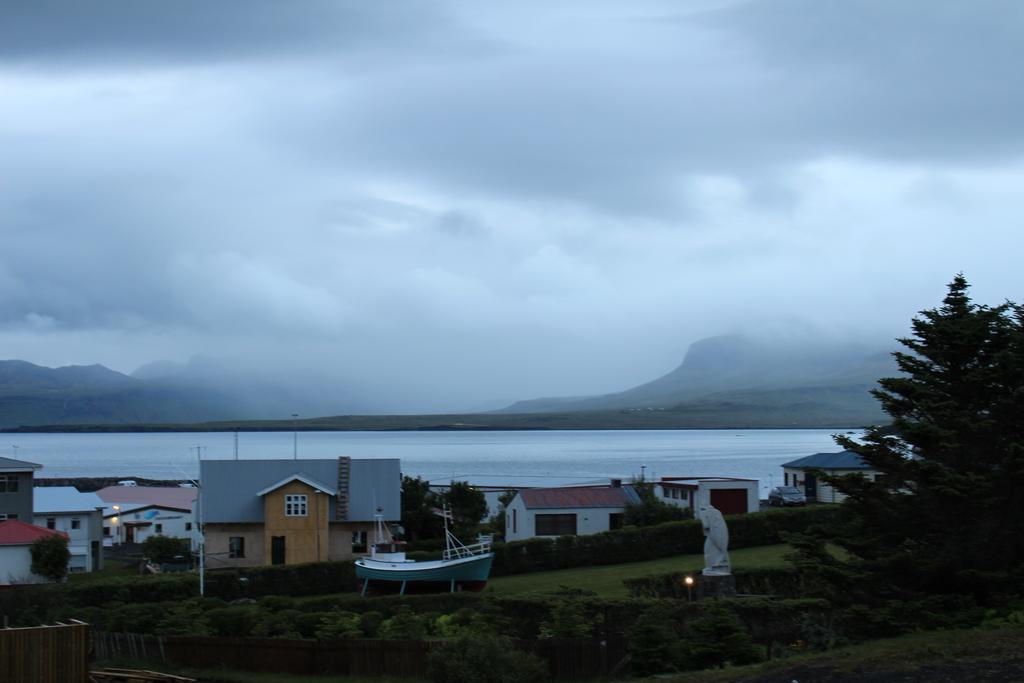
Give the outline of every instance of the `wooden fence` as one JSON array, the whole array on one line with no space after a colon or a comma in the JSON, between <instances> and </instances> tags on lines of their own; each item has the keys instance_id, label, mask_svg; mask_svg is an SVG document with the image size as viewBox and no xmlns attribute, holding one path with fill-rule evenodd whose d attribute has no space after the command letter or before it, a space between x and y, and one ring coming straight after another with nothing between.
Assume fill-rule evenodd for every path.
<instances>
[{"instance_id":1,"label":"wooden fence","mask_svg":"<svg viewBox=\"0 0 1024 683\"><path fill-rule=\"evenodd\" d=\"M4 683L86 683L89 649L89 625L79 622L29 628L0 628L0 680Z\"/></svg>"},{"instance_id":2,"label":"wooden fence","mask_svg":"<svg viewBox=\"0 0 1024 683\"><path fill-rule=\"evenodd\" d=\"M97 632L93 633L94 656L98 661L126 657L165 661L181 665L200 668L226 667L240 670L306 674L334 674L352 676L407 678L422 678L427 668L428 654L443 641L419 640L386 640L364 639L325 641L280 639L159 636ZM514 641L519 648L547 660L552 677L558 680L590 680L618 672L626 656L626 640L599 641L588 639L546 639L533 641Z\"/></svg>"}]
</instances>

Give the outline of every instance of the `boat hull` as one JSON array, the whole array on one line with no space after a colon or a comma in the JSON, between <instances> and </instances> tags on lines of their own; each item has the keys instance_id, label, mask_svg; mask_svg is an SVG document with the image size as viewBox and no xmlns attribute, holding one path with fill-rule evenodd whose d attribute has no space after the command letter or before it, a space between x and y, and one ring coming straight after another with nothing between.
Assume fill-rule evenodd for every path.
<instances>
[{"instance_id":1,"label":"boat hull","mask_svg":"<svg viewBox=\"0 0 1024 683\"><path fill-rule=\"evenodd\" d=\"M401 592L426 592L459 590L476 591L481 590L486 584L493 560L493 553L447 561L409 562L384 562L367 559L362 559L355 562L355 575L364 581L364 593L372 586L377 591L397 590Z\"/></svg>"}]
</instances>

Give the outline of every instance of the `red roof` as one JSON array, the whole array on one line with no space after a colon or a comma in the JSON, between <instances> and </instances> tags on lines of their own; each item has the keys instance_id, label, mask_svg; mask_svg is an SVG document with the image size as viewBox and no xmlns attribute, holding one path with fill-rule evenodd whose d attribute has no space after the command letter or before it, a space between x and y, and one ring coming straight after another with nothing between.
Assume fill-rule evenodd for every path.
<instances>
[{"instance_id":1,"label":"red roof","mask_svg":"<svg viewBox=\"0 0 1024 683\"><path fill-rule=\"evenodd\" d=\"M601 487L571 487L523 489L518 493L522 498L526 508L548 509L553 508L621 508L630 503L639 502L639 498L630 487L599 486Z\"/></svg>"},{"instance_id":2,"label":"red roof","mask_svg":"<svg viewBox=\"0 0 1024 683\"><path fill-rule=\"evenodd\" d=\"M41 538L57 535L67 538L67 534L63 532L52 530L17 520L0 521L0 545L19 545L30 544Z\"/></svg>"},{"instance_id":3,"label":"red roof","mask_svg":"<svg viewBox=\"0 0 1024 683\"><path fill-rule=\"evenodd\" d=\"M95 492L107 504L128 504L151 505L174 508L189 511L198 495L198 489L193 487L162 487L140 486L110 486Z\"/></svg>"}]
</instances>

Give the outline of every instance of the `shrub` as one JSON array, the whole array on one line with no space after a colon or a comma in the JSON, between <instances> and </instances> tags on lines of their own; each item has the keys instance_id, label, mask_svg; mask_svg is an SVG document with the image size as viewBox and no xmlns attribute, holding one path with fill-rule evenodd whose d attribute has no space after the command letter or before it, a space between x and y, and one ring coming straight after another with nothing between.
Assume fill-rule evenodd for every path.
<instances>
[{"instance_id":1,"label":"shrub","mask_svg":"<svg viewBox=\"0 0 1024 683\"><path fill-rule=\"evenodd\" d=\"M70 555L68 548L68 541L66 537L57 533L38 539L30 545L31 563L31 572L44 577L52 581L62 581L67 574Z\"/></svg>"},{"instance_id":2,"label":"shrub","mask_svg":"<svg viewBox=\"0 0 1024 683\"><path fill-rule=\"evenodd\" d=\"M178 635L207 636L213 634L199 600L195 599L177 603L172 603L166 606L164 617L155 627L153 632L162 635Z\"/></svg>"},{"instance_id":3,"label":"shrub","mask_svg":"<svg viewBox=\"0 0 1024 683\"><path fill-rule=\"evenodd\" d=\"M155 535L147 538L142 542L141 547L143 554L156 564L172 562L179 556L186 560L190 557L191 552L189 539L159 535Z\"/></svg>"},{"instance_id":4,"label":"shrub","mask_svg":"<svg viewBox=\"0 0 1024 683\"><path fill-rule=\"evenodd\" d=\"M365 637L370 638L376 637L384 618L380 612L374 611L369 611L360 616L359 626Z\"/></svg>"},{"instance_id":5,"label":"shrub","mask_svg":"<svg viewBox=\"0 0 1024 683\"><path fill-rule=\"evenodd\" d=\"M743 627L736 615L723 606L715 605L705 611L704 615L695 619L689 624L680 649L680 662L685 669L704 669L714 666L723 667L727 664L741 665L759 661L761 656L751 639L749 632Z\"/></svg>"},{"instance_id":6,"label":"shrub","mask_svg":"<svg viewBox=\"0 0 1024 683\"><path fill-rule=\"evenodd\" d=\"M243 637L249 635L257 624L262 618L262 610L256 605L247 604L243 605L232 605L222 608L211 609L206 614L207 622L215 635L225 637Z\"/></svg>"},{"instance_id":7,"label":"shrub","mask_svg":"<svg viewBox=\"0 0 1024 683\"><path fill-rule=\"evenodd\" d=\"M560 599L552 606L550 619L541 623L539 629L540 638L585 638L591 636L595 627L601 623L602 619L592 617L588 618L584 605L578 600L570 599Z\"/></svg>"},{"instance_id":8,"label":"shrub","mask_svg":"<svg viewBox=\"0 0 1024 683\"><path fill-rule=\"evenodd\" d=\"M653 606L642 613L632 628L630 640L630 650L632 654L632 669L634 674L646 676L675 670L678 658L679 636L672 618L672 612L665 604Z\"/></svg>"},{"instance_id":9,"label":"shrub","mask_svg":"<svg viewBox=\"0 0 1024 683\"><path fill-rule=\"evenodd\" d=\"M435 634L444 638L452 638L485 635L496 635L498 630L497 620L489 619L482 613L469 608L462 608L452 614L441 615L435 620L434 627Z\"/></svg>"},{"instance_id":10,"label":"shrub","mask_svg":"<svg viewBox=\"0 0 1024 683\"><path fill-rule=\"evenodd\" d=\"M447 642L433 649L428 657L428 674L434 683L537 683L548 678L546 662L533 655L518 650L508 638L475 635Z\"/></svg>"},{"instance_id":11,"label":"shrub","mask_svg":"<svg viewBox=\"0 0 1024 683\"><path fill-rule=\"evenodd\" d=\"M360 625L360 616L352 612L339 610L327 614L321 617L319 625L315 632L316 638L322 640L359 638L363 635Z\"/></svg>"},{"instance_id":12,"label":"shrub","mask_svg":"<svg viewBox=\"0 0 1024 683\"><path fill-rule=\"evenodd\" d=\"M396 615L384 621L378 631L378 637L385 639L392 639L396 640L405 639L419 640L424 638L427 634L427 620L416 614L407 606L402 606Z\"/></svg>"},{"instance_id":13,"label":"shrub","mask_svg":"<svg viewBox=\"0 0 1024 683\"><path fill-rule=\"evenodd\" d=\"M296 610L283 610L278 612L271 612L261 611L261 619L253 626L251 636L260 637L290 639L297 639L302 637L296 622L303 614Z\"/></svg>"}]
</instances>

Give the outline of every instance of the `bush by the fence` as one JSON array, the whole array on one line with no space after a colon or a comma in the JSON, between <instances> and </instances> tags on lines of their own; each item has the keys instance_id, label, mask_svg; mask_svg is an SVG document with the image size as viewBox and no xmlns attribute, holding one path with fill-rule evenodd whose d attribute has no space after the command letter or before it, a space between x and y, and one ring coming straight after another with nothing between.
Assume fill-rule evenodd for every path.
<instances>
[{"instance_id":1,"label":"bush by the fence","mask_svg":"<svg viewBox=\"0 0 1024 683\"><path fill-rule=\"evenodd\" d=\"M433 683L537 683L548 679L548 664L534 655L522 652L507 638L477 635L457 639L440 645L432 650L428 658L428 672Z\"/></svg>"},{"instance_id":2,"label":"bush by the fence","mask_svg":"<svg viewBox=\"0 0 1024 683\"><path fill-rule=\"evenodd\" d=\"M538 538L496 545L492 576L499 576L584 566L615 564L648 560L683 554L701 553L704 541L700 521L690 520L648 527L632 527L597 534L551 538ZM842 514L840 506L815 506L757 512L727 517L731 549L782 543L784 534L803 531L813 525L830 525Z\"/></svg>"}]
</instances>

